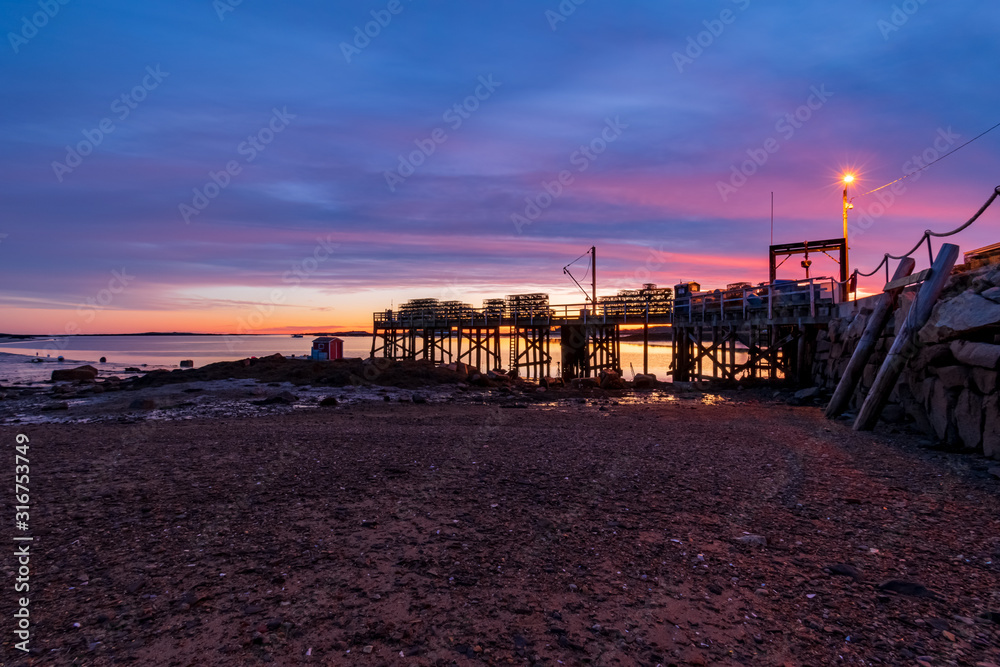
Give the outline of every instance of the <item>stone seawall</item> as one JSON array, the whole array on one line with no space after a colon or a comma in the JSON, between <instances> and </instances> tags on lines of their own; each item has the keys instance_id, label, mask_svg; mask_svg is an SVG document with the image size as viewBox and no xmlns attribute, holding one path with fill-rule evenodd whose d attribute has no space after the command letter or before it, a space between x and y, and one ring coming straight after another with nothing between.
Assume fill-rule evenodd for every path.
<instances>
[{"instance_id":1,"label":"stone seawall","mask_svg":"<svg viewBox=\"0 0 1000 667\"><path fill-rule=\"evenodd\" d=\"M930 321L920 332L916 353L902 374L882 415L883 421L895 424L909 422L952 447L981 452L994 458L1000 458L1000 404L998 382L1000 366L1000 266L992 265L971 270L964 265L957 267L934 309ZM839 315L818 337L813 371L815 383L829 392L834 390L862 334L875 305L876 296L840 305ZM920 288L913 286L905 290L852 399L850 410L856 414Z\"/></svg>"}]
</instances>

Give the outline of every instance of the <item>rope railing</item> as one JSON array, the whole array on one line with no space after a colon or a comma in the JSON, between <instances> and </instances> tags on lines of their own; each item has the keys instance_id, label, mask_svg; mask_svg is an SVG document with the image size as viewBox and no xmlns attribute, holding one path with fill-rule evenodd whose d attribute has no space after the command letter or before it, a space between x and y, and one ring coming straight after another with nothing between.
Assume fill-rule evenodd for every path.
<instances>
[{"instance_id":1,"label":"rope railing","mask_svg":"<svg viewBox=\"0 0 1000 667\"><path fill-rule=\"evenodd\" d=\"M900 260L912 256L926 242L931 264L934 260L931 242L931 237L943 238L950 237L963 231L976 222L982 215L1000 196L1000 186L997 186L991 196L973 216L966 222L953 230L946 232L935 232L931 230L926 230L919 241L909 252L898 256L886 253L881 261L871 272L865 273L855 269L847 280L843 281L833 280L836 284L843 285L855 280L859 277L869 277L875 275L884 265L886 273L886 281L889 282L889 260Z\"/></svg>"}]
</instances>

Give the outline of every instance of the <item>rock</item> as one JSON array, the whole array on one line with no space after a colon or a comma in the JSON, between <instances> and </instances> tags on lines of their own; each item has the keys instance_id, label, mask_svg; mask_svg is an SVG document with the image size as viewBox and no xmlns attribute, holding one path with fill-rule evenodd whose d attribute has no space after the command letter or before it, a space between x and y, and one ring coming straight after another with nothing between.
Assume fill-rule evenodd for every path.
<instances>
[{"instance_id":1,"label":"rock","mask_svg":"<svg viewBox=\"0 0 1000 667\"><path fill-rule=\"evenodd\" d=\"M981 427L983 406L982 397L967 388L959 396L955 409L955 420L959 436L966 449L978 449L982 441L982 431Z\"/></svg>"},{"instance_id":2,"label":"rock","mask_svg":"<svg viewBox=\"0 0 1000 667\"><path fill-rule=\"evenodd\" d=\"M966 365L977 366L988 369L996 369L1000 364L1000 345L962 341L955 340L951 343L950 348L953 354L958 361Z\"/></svg>"},{"instance_id":3,"label":"rock","mask_svg":"<svg viewBox=\"0 0 1000 667\"><path fill-rule=\"evenodd\" d=\"M939 440L946 441L948 435L949 417L952 412L955 400L952 395L955 392L948 392L942 382L938 381L934 383L928 406L928 418L934 429L935 434Z\"/></svg>"},{"instance_id":4,"label":"rock","mask_svg":"<svg viewBox=\"0 0 1000 667\"><path fill-rule=\"evenodd\" d=\"M894 592L905 596L918 597L939 598L939 595L919 583L893 579L879 584L877 588L883 591Z\"/></svg>"},{"instance_id":5,"label":"rock","mask_svg":"<svg viewBox=\"0 0 1000 667\"><path fill-rule=\"evenodd\" d=\"M997 303L1000 303L1000 287L991 287L981 293L981 296L986 298Z\"/></svg>"},{"instance_id":6,"label":"rock","mask_svg":"<svg viewBox=\"0 0 1000 667\"><path fill-rule=\"evenodd\" d=\"M193 368L194 364L193 360L182 360L179 364L180 368Z\"/></svg>"},{"instance_id":7,"label":"rock","mask_svg":"<svg viewBox=\"0 0 1000 667\"><path fill-rule=\"evenodd\" d=\"M929 322L919 331L919 340L924 343L933 343L949 340L1000 322L1000 304L971 292L964 292L954 298L940 302L935 306Z\"/></svg>"},{"instance_id":8,"label":"rock","mask_svg":"<svg viewBox=\"0 0 1000 667\"><path fill-rule=\"evenodd\" d=\"M997 391L997 372L981 368L973 368L971 372L972 383L982 394L987 395Z\"/></svg>"},{"instance_id":9,"label":"rock","mask_svg":"<svg viewBox=\"0 0 1000 667\"><path fill-rule=\"evenodd\" d=\"M283 391L262 401L255 402L258 405L264 405L279 404L292 405L299 399L296 395L289 391Z\"/></svg>"},{"instance_id":10,"label":"rock","mask_svg":"<svg viewBox=\"0 0 1000 667\"><path fill-rule=\"evenodd\" d=\"M911 368L916 368L939 367L943 366L954 365L955 361L950 349L949 345L930 345L922 347L915 358L910 365Z\"/></svg>"},{"instance_id":11,"label":"rock","mask_svg":"<svg viewBox=\"0 0 1000 667\"><path fill-rule=\"evenodd\" d=\"M893 335L897 332L901 330L903 323L908 315L915 298L915 292L904 291L899 295L896 308L893 313L891 321L892 331Z\"/></svg>"},{"instance_id":12,"label":"rock","mask_svg":"<svg viewBox=\"0 0 1000 667\"><path fill-rule=\"evenodd\" d=\"M543 377L540 381L541 386L549 389L556 388L562 388L565 384L562 378L552 377Z\"/></svg>"},{"instance_id":13,"label":"rock","mask_svg":"<svg viewBox=\"0 0 1000 667\"><path fill-rule=\"evenodd\" d=\"M320 407L330 407L338 405L338 401L336 397L330 396L322 399L319 403Z\"/></svg>"},{"instance_id":14,"label":"rock","mask_svg":"<svg viewBox=\"0 0 1000 667\"><path fill-rule=\"evenodd\" d=\"M64 402L55 402L43 406L39 408L42 411L53 411L68 410L68 403Z\"/></svg>"},{"instance_id":15,"label":"rock","mask_svg":"<svg viewBox=\"0 0 1000 667\"><path fill-rule=\"evenodd\" d=\"M51 381L55 382L60 381L94 380L98 374L97 369L89 365L85 365L72 369L61 369L52 371Z\"/></svg>"},{"instance_id":16,"label":"rock","mask_svg":"<svg viewBox=\"0 0 1000 667\"><path fill-rule=\"evenodd\" d=\"M935 385L939 384L935 377L929 377L923 379L913 393L918 400L921 406L924 410L928 410L935 390Z\"/></svg>"},{"instance_id":17,"label":"rock","mask_svg":"<svg viewBox=\"0 0 1000 667\"><path fill-rule=\"evenodd\" d=\"M134 367L126 367L123 372L132 372L137 373L142 371L138 367Z\"/></svg>"},{"instance_id":18,"label":"rock","mask_svg":"<svg viewBox=\"0 0 1000 667\"><path fill-rule=\"evenodd\" d=\"M694 382L674 381L671 383L671 387L679 391L684 392L697 392L698 389ZM780 392L775 392L774 396L776 397L780 395Z\"/></svg>"},{"instance_id":19,"label":"rock","mask_svg":"<svg viewBox=\"0 0 1000 667\"><path fill-rule=\"evenodd\" d=\"M488 371L486 375L487 378L492 381L507 383L511 382L512 379L509 375L495 371Z\"/></svg>"},{"instance_id":20,"label":"rock","mask_svg":"<svg viewBox=\"0 0 1000 667\"><path fill-rule=\"evenodd\" d=\"M822 389L817 386L800 390L794 393L795 398L803 401L815 398L821 395Z\"/></svg>"},{"instance_id":21,"label":"rock","mask_svg":"<svg viewBox=\"0 0 1000 667\"><path fill-rule=\"evenodd\" d=\"M983 405L983 409L985 417L984 422L987 426L983 433L983 452L985 456L1000 459L1000 430L997 426L1000 422L1000 397L996 394L992 394L985 399Z\"/></svg>"},{"instance_id":22,"label":"rock","mask_svg":"<svg viewBox=\"0 0 1000 667\"><path fill-rule=\"evenodd\" d=\"M765 537L758 535L745 535L738 538L736 541L743 544L758 546L767 546L767 540Z\"/></svg>"},{"instance_id":23,"label":"rock","mask_svg":"<svg viewBox=\"0 0 1000 667\"><path fill-rule=\"evenodd\" d=\"M1000 479L1000 467L990 467L987 472L994 477Z\"/></svg>"},{"instance_id":24,"label":"rock","mask_svg":"<svg viewBox=\"0 0 1000 667\"><path fill-rule=\"evenodd\" d=\"M584 378L576 378L571 381L575 388L579 389L586 388L596 388L600 386L597 380L593 378L586 377Z\"/></svg>"},{"instance_id":25,"label":"rock","mask_svg":"<svg viewBox=\"0 0 1000 667\"><path fill-rule=\"evenodd\" d=\"M642 373L636 375L633 381L633 387L636 389L651 389L656 387L658 383L655 374L640 374Z\"/></svg>"},{"instance_id":26,"label":"rock","mask_svg":"<svg viewBox=\"0 0 1000 667\"><path fill-rule=\"evenodd\" d=\"M412 399L413 404L425 404L428 402L426 397L421 394L413 394Z\"/></svg>"},{"instance_id":27,"label":"rock","mask_svg":"<svg viewBox=\"0 0 1000 667\"><path fill-rule=\"evenodd\" d=\"M599 384L602 389L607 390L619 390L625 388L625 382L616 372L608 370L603 370L600 374Z\"/></svg>"},{"instance_id":28,"label":"rock","mask_svg":"<svg viewBox=\"0 0 1000 667\"><path fill-rule=\"evenodd\" d=\"M871 311L867 309L864 309L855 316L848 327L844 336L846 340L859 339L863 333L867 323L868 317Z\"/></svg>"},{"instance_id":29,"label":"rock","mask_svg":"<svg viewBox=\"0 0 1000 667\"><path fill-rule=\"evenodd\" d=\"M129 406L129 409L151 410L157 408L155 401L151 399L145 398L147 399L136 399L131 402Z\"/></svg>"},{"instance_id":30,"label":"rock","mask_svg":"<svg viewBox=\"0 0 1000 667\"><path fill-rule=\"evenodd\" d=\"M832 575L841 576L848 576L853 578L856 580L860 580L861 574L859 570L848 564L840 563L828 566L824 569Z\"/></svg>"},{"instance_id":31,"label":"rock","mask_svg":"<svg viewBox=\"0 0 1000 667\"><path fill-rule=\"evenodd\" d=\"M979 614L979 618L980 618L988 622L991 622L995 624L1000 624L1000 612L986 612Z\"/></svg>"},{"instance_id":32,"label":"rock","mask_svg":"<svg viewBox=\"0 0 1000 667\"><path fill-rule=\"evenodd\" d=\"M937 376L946 389L965 387L971 373L969 369L961 366L947 366L936 369Z\"/></svg>"},{"instance_id":33,"label":"rock","mask_svg":"<svg viewBox=\"0 0 1000 667\"><path fill-rule=\"evenodd\" d=\"M898 424L904 422L906 415L906 411L900 404L890 404L885 406L880 416L881 420L890 424Z\"/></svg>"}]
</instances>

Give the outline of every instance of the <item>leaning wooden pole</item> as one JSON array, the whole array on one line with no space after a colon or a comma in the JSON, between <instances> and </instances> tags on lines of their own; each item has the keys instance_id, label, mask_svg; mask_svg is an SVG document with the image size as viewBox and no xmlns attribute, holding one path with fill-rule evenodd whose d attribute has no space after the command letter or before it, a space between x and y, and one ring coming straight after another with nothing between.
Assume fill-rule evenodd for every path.
<instances>
[{"instance_id":1,"label":"leaning wooden pole","mask_svg":"<svg viewBox=\"0 0 1000 667\"><path fill-rule=\"evenodd\" d=\"M943 244L931 268L931 274L922 285L900 330L896 332L895 340L864 402L854 425L854 431L870 430L874 427L888 398L904 368L917 349L914 343L918 332L929 320L933 307L949 278L959 253L959 246L952 244Z\"/></svg>"},{"instance_id":2,"label":"leaning wooden pole","mask_svg":"<svg viewBox=\"0 0 1000 667\"><path fill-rule=\"evenodd\" d=\"M847 407L866 366L891 316L899 294L903 286L885 292L880 296L863 333L825 412L826 418L833 418L841 414ZM915 260L907 256L901 261L894 274L892 282L910 275L915 267Z\"/></svg>"}]
</instances>

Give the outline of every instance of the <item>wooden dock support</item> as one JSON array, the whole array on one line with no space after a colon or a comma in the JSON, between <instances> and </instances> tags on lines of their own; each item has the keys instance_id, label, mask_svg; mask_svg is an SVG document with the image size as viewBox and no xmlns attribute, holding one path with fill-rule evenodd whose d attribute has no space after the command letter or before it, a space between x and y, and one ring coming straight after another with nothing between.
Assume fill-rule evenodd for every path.
<instances>
[{"instance_id":1,"label":"wooden dock support","mask_svg":"<svg viewBox=\"0 0 1000 667\"><path fill-rule=\"evenodd\" d=\"M863 334L824 413L827 418L834 418L842 413L847 407L866 366L890 318L902 287L883 292L868 321ZM911 274L915 266L915 260L909 257L902 259L895 272L892 282Z\"/></svg>"},{"instance_id":2,"label":"wooden dock support","mask_svg":"<svg viewBox=\"0 0 1000 667\"><path fill-rule=\"evenodd\" d=\"M931 275L922 285L900 330L896 332L895 340L864 402L853 427L855 431L871 430L875 425L888 398L906 364L918 350L915 344L916 335L929 319L934 305L949 278L959 253L959 246L945 243L941 248L931 268Z\"/></svg>"},{"instance_id":3,"label":"wooden dock support","mask_svg":"<svg viewBox=\"0 0 1000 667\"><path fill-rule=\"evenodd\" d=\"M457 354L454 360L473 366L483 372L497 369L501 366L500 347L500 326L487 327L479 326L464 327L460 324L457 330ZM463 351L463 343L468 343L468 349Z\"/></svg>"},{"instance_id":4,"label":"wooden dock support","mask_svg":"<svg viewBox=\"0 0 1000 667\"><path fill-rule=\"evenodd\" d=\"M510 335L511 355L511 367L508 371L514 376L540 378L550 376L552 359L550 352L550 344L551 328L549 324L526 324L520 323L511 327Z\"/></svg>"},{"instance_id":5,"label":"wooden dock support","mask_svg":"<svg viewBox=\"0 0 1000 667\"><path fill-rule=\"evenodd\" d=\"M643 374L648 374L648 360L649 334L648 311L647 311L645 320L643 326Z\"/></svg>"}]
</instances>

